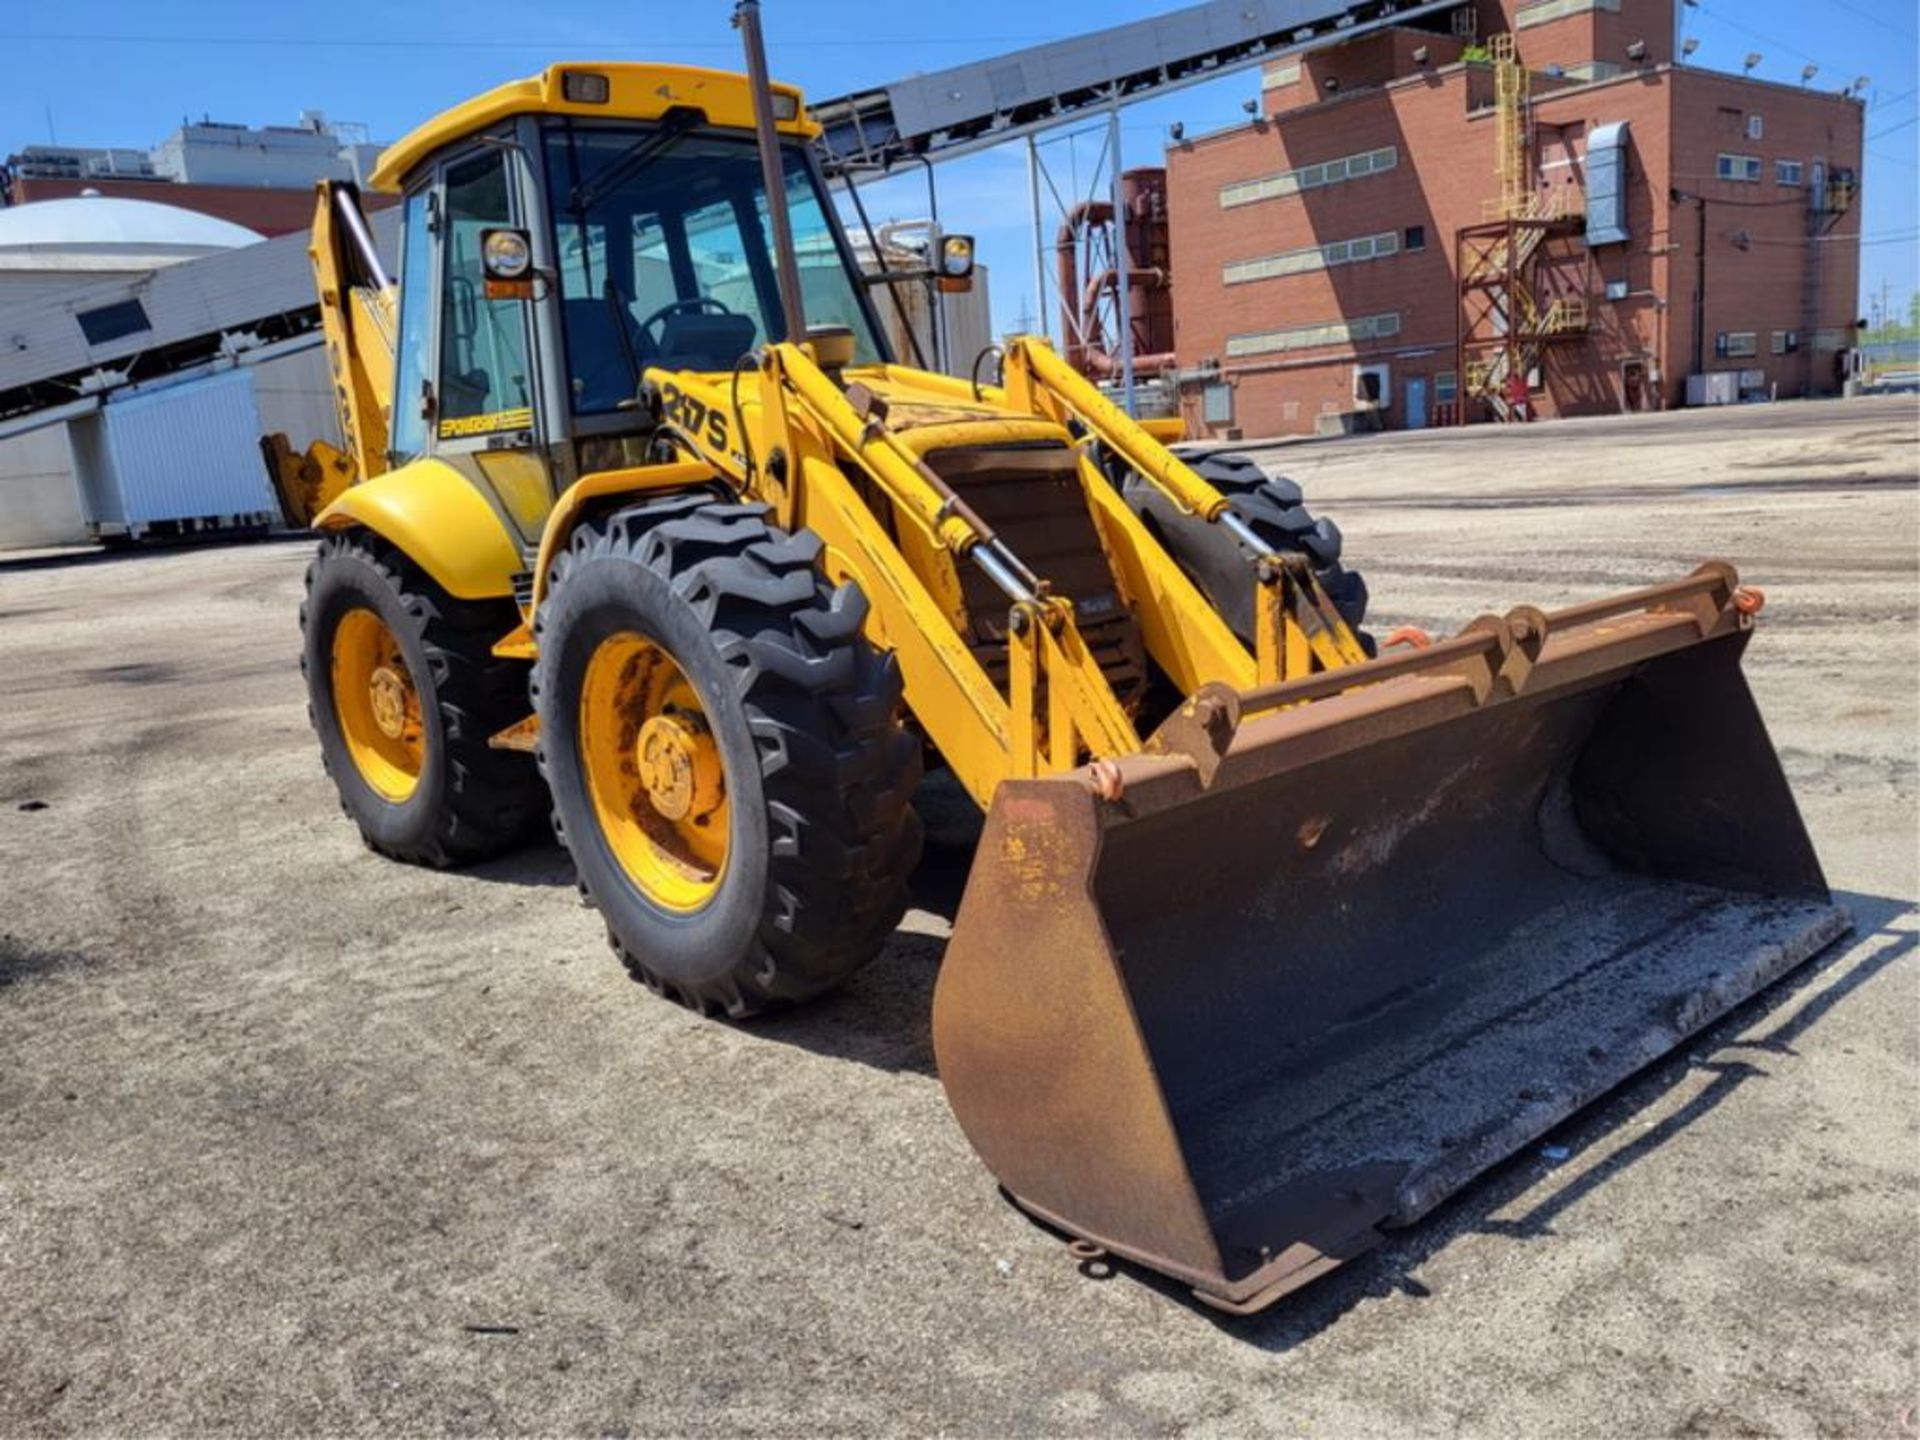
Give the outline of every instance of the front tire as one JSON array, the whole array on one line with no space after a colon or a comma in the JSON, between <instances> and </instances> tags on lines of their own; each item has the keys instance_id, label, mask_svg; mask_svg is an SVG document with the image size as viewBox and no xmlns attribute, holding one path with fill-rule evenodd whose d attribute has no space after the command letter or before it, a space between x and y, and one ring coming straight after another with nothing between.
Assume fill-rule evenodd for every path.
<instances>
[{"instance_id":1,"label":"front tire","mask_svg":"<svg viewBox=\"0 0 1920 1440\"><path fill-rule=\"evenodd\" d=\"M369 847L396 860L439 867L468 863L506 851L538 832L544 810L538 773L528 755L489 748L488 738L526 715L523 666L493 657L490 646L518 623L512 601L460 601L448 595L390 544L368 533L352 531L325 537L306 575L306 597L300 612L309 719L318 737L324 767L335 783L343 811L357 823Z\"/></svg>"},{"instance_id":2,"label":"front tire","mask_svg":"<svg viewBox=\"0 0 1920 1440\"><path fill-rule=\"evenodd\" d=\"M584 895L600 910L614 948L635 978L681 1003L738 1018L811 997L837 984L876 954L904 911L907 881L920 853L920 829L909 803L921 774L920 742L902 725L898 663L861 635L867 602L854 586L832 587L816 570L820 540L775 529L765 507L686 496L629 507L580 527L553 568L534 627L540 648L532 685L540 720L540 763L552 794L556 829L572 855Z\"/></svg>"},{"instance_id":3,"label":"front tire","mask_svg":"<svg viewBox=\"0 0 1920 1440\"><path fill-rule=\"evenodd\" d=\"M1296 482L1272 475L1245 455L1236 452L1185 449L1175 452L1198 474L1231 500L1242 517L1278 553L1302 553L1310 559L1321 587L1370 654L1373 638L1361 631L1370 597L1363 576L1340 563L1344 539L1333 521L1311 515ZM1130 473L1122 483L1125 499L1250 650L1255 642L1254 587L1244 551L1223 527L1180 513L1149 483Z\"/></svg>"}]
</instances>

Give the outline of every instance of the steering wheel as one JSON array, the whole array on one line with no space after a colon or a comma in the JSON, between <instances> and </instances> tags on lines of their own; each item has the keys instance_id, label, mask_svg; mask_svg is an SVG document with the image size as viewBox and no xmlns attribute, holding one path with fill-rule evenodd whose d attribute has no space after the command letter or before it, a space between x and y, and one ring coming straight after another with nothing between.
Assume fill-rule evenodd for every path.
<instances>
[{"instance_id":1,"label":"steering wheel","mask_svg":"<svg viewBox=\"0 0 1920 1440\"><path fill-rule=\"evenodd\" d=\"M663 345L664 333L658 339L651 333L654 326L678 314L691 313L709 313L721 315L731 315L736 314L725 305L709 296L702 295L684 299L679 299L660 307L639 322L638 328L657 349Z\"/></svg>"}]
</instances>

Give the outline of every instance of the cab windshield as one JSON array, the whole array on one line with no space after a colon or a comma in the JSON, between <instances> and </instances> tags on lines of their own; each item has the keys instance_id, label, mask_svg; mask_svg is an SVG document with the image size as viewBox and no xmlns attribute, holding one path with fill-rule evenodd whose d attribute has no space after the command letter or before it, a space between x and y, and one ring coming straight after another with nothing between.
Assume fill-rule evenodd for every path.
<instances>
[{"instance_id":1,"label":"cab windshield","mask_svg":"<svg viewBox=\"0 0 1920 1440\"><path fill-rule=\"evenodd\" d=\"M598 127L565 122L546 129L546 165L573 410L582 415L610 413L634 396L636 373L648 366L723 372L761 343L786 339L758 153L752 139L670 127ZM783 152L794 243L809 326L840 325L852 329L859 363L881 360L870 316L803 150L788 145Z\"/></svg>"}]
</instances>

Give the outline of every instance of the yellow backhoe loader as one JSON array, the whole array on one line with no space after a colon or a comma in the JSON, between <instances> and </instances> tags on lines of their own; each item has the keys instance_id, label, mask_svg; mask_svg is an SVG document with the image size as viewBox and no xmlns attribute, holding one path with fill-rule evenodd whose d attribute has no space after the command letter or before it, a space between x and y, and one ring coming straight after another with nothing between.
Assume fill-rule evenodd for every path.
<instances>
[{"instance_id":1,"label":"yellow backhoe loader","mask_svg":"<svg viewBox=\"0 0 1920 1440\"><path fill-rule=\"evenodd\" d=\"M1173 452L1032 338L1008 342L990 384L895 365L809 144L817 132L796 90L767 81L754 0L740 3L747 75L637 64L563 64L458 105L387 150L372 183L403 196L400 275L384 274L350 188L321 186L314 253L353 474L322 511L302 619L313 724L345 808L375 850L443 866L498 853L553 823L633 976L678 1002L736 1019L811 997L870 960L901 917L922 837L913 805L926 762L947 768L987 815L934 998L935 1055L958 1122L1018 1204L1074 1238L1179 1278L1216 1306L1250 1311L1360 1251L1833 940L1848 923L1835 907L1739 667L1759 602L1726 565L1572 610L1479 616L1451 639L1376 654L1336 528L1307 514L1296 489L1231 456ZM954 236L928 268L965 284L971 250Z\"/></svg>"}]
</instances>

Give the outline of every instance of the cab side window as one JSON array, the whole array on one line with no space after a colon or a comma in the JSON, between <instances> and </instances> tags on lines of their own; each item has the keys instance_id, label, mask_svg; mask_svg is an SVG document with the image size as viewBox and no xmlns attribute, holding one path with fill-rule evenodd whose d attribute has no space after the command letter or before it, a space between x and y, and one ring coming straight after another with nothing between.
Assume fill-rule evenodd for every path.
<instances>
[{"instance_id":1,"label":"cab side window","mask_svg":"<svg viewBox=\"0 0 1920 1440\"><path fill-rule=\"evenodd\" d=\"M423 454L426 448L426 386L432 304L431 281L431 250L433 239L428 229L429 195L423 189L406 197L403 219L403 257L400 281L398 357L390 436L390 463L399 464Z\"/></svg>"},{"instance_id":2,"label":"cab side window","mask_svg":"<svg viewBox=\"0 0 1920 1440\"><path fill-rule=\"evenodd\" d=\"M525 306L515 299L487 300L480 241L483 230L513 224L504 153L492 150L449 166L445 174L445 286L442 299L440 381L438 391L438 415L441 422L528 408L532 403Z\"/></svg>"}]
</instances>

